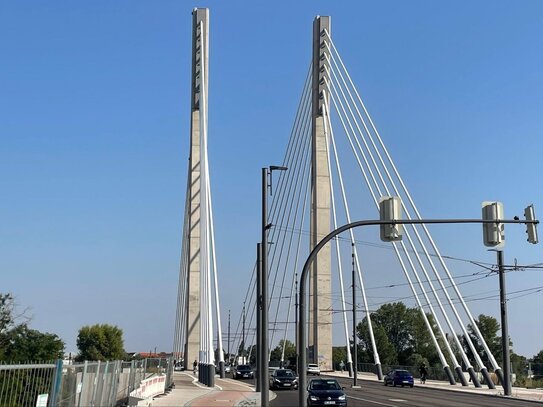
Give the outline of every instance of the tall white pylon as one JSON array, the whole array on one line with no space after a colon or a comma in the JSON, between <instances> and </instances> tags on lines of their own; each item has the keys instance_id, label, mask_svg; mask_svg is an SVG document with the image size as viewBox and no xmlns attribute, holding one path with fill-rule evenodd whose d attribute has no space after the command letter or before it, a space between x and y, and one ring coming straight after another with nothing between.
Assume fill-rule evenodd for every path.
<instances>
[{"instance_id":1,"label":"tall white pylon","mask_svg":"<svg viewBox=\"0 0 543 407\"><path fill-rule=\"evenodd\" d=\"M215 364L216 360L213 344L214 333L218 332L218 361L224 378L224 361L217 278L217 271L208 154L208 72L209 40L209 9L193 9L191 111L191 126L190 149L182 250L174 341L174 354L177 359L184 359L185 369L191 369L195 360L198 366L198 380L210 387L214 386Z\"/></svg>"}]
</instances>

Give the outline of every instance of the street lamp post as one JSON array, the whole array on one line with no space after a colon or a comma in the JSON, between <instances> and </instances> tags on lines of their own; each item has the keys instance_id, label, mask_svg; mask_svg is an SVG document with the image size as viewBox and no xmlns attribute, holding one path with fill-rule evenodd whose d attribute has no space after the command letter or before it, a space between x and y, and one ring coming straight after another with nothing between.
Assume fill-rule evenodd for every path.
<instances>
[{"instance_id":1,"label":"street lamp post","mask_svg":"<svg viewBox=\"0 0 543 407\"><path fill-rule=\"evenodd\" d=\"M271 175L274 170L282 171L286 171L288 167L278 166L271 166L268 168L262 168L262 231L260 254L260 261L261 265L260 269L261 301L261 328L259 345L260 349L259 355L260 359L259 367L260 375L261 406L268 406L269 402L269 396L268 347L268 274L267 255L268 247L267 234L271 226L268 222L268 187L271 193Z\"/></svg>"}]
</instances>

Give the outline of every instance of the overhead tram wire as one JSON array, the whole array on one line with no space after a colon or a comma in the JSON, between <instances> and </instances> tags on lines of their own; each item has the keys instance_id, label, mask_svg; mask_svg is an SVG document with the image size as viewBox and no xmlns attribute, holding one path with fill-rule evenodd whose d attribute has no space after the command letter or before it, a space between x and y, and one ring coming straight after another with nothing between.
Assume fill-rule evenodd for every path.
<instances>
[{"instance_id":1,"label":"overhead tram wire","mask_svg":"<svg viewBox=\"0 0 543 407\"><path fill-rule=\"evenodd\" d=\"M330 43L334 49L337 56L347 77L370 124L382 150L386 156L389 163L406 196L418 219L422 219L410 194L384 144L381 137L372 120L355 86L354 85L332 40L330 38ZM461 295L457 287L453 285L456 296L460 299L463 309L475 331L494 369L501 371L501 370L475 322L474 318L469 309L463 300ZM422 224L421 226L432 248L437 255L440 263L447 276L453 281L449 270L442 257L438 248L430 234L426 225ZM436 275L439 276L439 274L433 263L432 259L429 256L428 259ZM368 134L370 140L374 145L378 155L380 158L380 154L376 146L372 136ZM422 247L426 252L426 246L421 242ZM418 237L418 230L414 227L415 232ZM402 206L406 208L405 204L402 200ZM475 353L476 359L479 354ZM453 312L457 313L453 307ZM472 340L468 337L468 341ZM483 368L485 371L486 374L486 368ZM330 37L327 32L328 38Z\"/></svg>"}]
</instances>

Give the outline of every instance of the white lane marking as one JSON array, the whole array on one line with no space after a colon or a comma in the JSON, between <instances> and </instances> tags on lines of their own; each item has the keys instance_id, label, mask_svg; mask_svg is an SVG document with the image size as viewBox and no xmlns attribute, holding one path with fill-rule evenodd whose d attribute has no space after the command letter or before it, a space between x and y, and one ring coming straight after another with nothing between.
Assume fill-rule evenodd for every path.
<instances>
[{"instance_id":1,"label":"white lane marking","mask_svg":"<svg viewBox=\"0 0 543 407\"><path fill-rule=\"evenodd\" d=\"M407 402L407 400L401 399L389 399L389 401L394 402Z\"/></svg>"},{"instance_id":2,"label":"white lane marking","mask_svg":"<svg viewBox=\"0 0 543 407\"><path fill-rule=\"evenodd\" d=\"M346 397L358 400L376 404L389 407L399 407L396 405L388 404L380 402L370 400L358 397L351 396L347 395Z\"/></svg>"},{"instance_id":3,"label":"white lane marking","mask_svg":"<svg viewBox=\"0 0 543 407\"><path fill-rule=\"evenodd\" d=\"M187 373L182 373L185 375L192 378L192 384L196 385L198 387L203 389L207 389L212 390L211 388L200 383L196 377L192 375ZM217 387L220 389L218 390L223 390L221 386L216 385L213 387Z\"/></svg>"},{"instance_id":4,"label":"white lane marking","mask_svg":"<svg viewBox=\"0 0 543 407\"><path fill-rule=\"evenodd\" d=\"M251 391L255 391L254 388L249 385L235 381L232 380L234 379L219 379L221 378L217 379L220 380L227 381L229 383L234 384L245 387L249 388Z\"/></svg>"}]
</instances>

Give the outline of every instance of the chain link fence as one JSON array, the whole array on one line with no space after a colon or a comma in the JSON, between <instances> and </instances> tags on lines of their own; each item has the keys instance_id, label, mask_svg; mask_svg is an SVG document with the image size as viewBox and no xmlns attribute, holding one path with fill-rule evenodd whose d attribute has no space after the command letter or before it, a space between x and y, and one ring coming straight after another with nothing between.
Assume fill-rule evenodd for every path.
<instances>
[{"instance_id":1,"label":"chain link fence","mask_svg":"<svg viewBox=\"0 0 543 407\"><path fill-rule=\"evenodd\" d=\"M64 364L61 360L49 362L37 363L0 364L0 407L52 407L113 406L128 405L129 399L135 400L139 397L144 397L145 393L140 391L140 384L152 378L158 378L160 383L158 392L170 388L173 383L173 372L174 366L173 357L123 361L89 362Z\"/></svg>"}]
</instances>

